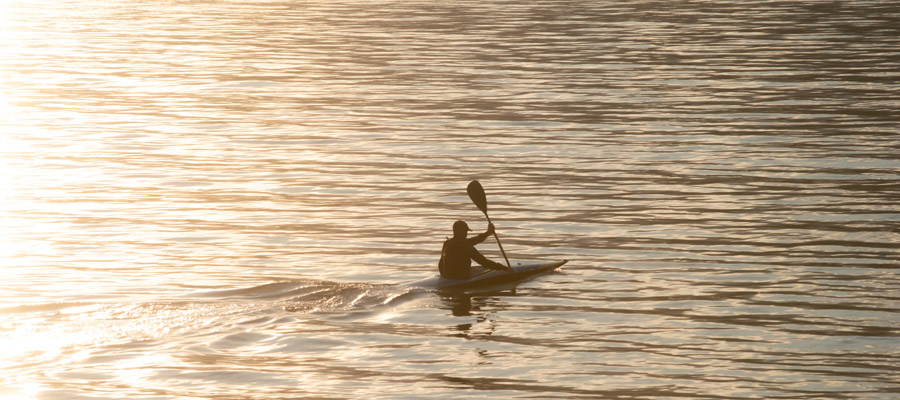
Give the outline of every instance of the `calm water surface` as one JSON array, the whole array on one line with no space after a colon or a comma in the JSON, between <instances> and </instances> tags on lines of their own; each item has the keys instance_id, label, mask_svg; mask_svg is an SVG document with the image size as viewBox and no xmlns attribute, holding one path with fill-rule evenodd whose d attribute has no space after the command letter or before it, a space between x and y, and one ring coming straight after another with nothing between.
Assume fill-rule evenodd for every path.
<instances>
[{"instance_id":1,"label":"calm water surface","mask_svg":"<svg viewBox=\"0 0 900 400\"><path fill-rule=\"evenodd\" d=\"M900 204L900 5L892 1L514 2L353 1L0 1L0 399L336 398L696 398L887 399L900 397ZM401 285L434 274L441 242L457 218L483 230L487 222L465 195L465 185L474 178L484 183L503 245L513 260L572 260L562 270L510 288L474 293L440 293ZM480 247L490 258L501 259L496 244L487 242Z\"/></svg>"}]
</instances>

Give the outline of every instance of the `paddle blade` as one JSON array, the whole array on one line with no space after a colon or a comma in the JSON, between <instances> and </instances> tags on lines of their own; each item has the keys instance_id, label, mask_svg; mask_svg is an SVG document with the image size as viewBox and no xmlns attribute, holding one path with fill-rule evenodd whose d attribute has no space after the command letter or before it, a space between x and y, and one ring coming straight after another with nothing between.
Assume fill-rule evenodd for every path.
<instances>
[{"instance_id":1,"label":"paddle blade","mask_svg":"<svg viewBox=\"0 0 900 400\"><path fill-rule=\"evenodd\" d=\"M482 186L477 180L473 180L467 187L467 191L468 195L473 202L483 213L487 214L487 204L486 195Z\"/></svg>"}]
</instances>

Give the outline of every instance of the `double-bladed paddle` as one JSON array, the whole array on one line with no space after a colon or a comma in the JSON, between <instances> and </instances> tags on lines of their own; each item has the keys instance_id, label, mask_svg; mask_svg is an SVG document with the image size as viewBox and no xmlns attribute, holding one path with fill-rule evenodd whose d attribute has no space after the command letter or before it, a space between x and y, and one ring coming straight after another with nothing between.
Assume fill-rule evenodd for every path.
<instances>
[{"instance_id":1,"label":"double-bladed paddle","mask_svg":"<svg viewBox=\"0 0 900 400\"><path fill-rule=\"evenodd\" d=\"M467 187L467 192L470 198L473 202L484 214L489 224L491 224L491 221L488 215L486 195L483 187L477 180L473 180ZM494 232L494 236L503 255L509 269L512 270L509 260L502 246L495 230Z\"/></svg>"}]
</instances>

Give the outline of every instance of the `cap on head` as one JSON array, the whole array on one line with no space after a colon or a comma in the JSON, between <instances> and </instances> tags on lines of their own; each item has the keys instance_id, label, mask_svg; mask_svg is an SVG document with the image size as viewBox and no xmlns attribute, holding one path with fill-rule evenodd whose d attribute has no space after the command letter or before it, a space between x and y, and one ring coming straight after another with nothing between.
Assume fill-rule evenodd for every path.
<instances>
[{"instance_id":1,"label":"cap on head","mask_svg":"<svg viewBox=\"0 0 900 400\"><path fill-rule=\"evenodd\" d=\"M453 228L454 236L465 236L470 229L469 228L466 222L461 220L457 220L453 225Z\"/></svg>"}]
</instances>

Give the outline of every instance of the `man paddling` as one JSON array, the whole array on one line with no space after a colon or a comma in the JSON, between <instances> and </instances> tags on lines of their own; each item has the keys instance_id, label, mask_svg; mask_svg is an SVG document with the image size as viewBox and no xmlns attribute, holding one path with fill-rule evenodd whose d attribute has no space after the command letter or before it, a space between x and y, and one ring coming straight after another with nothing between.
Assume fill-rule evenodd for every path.
<instances>
[{"instance_id":1,"label":"man paddling","mask_svg":"<svg viewBox=\"0 0 900 400\"><path fill-rule=\"evenodd\" d=\"M485 258L474 246L482 242L495 231L494 224L489 224L487 231L472 238L466 238L470 230L465 221L459 220L453 224L454 236L444 242L439 267L441 277L449 279L469 279L472 260L489 269L514 271L509 267Z\"/></svg>"}]
</instances>

